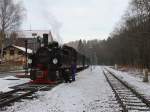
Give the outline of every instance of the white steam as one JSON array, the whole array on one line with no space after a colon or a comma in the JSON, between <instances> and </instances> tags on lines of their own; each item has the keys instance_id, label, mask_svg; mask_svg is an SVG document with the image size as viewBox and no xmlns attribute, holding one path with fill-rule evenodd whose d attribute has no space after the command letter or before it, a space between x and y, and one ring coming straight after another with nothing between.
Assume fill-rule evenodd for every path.
<instances>
[{"instance_id":1,"label":"white steam","mask_svg":"<svg viewBox=\"0 0 150 112\"><path fill-rule=\"evenodd\" d=\"M42 14L46 22L46 24L47 22L50 27L51 32L54 40L59 42L61 45L63 43L62 39L60 35L60 32L61 24L51 12L45 9L46 10L42 10Z\"/></svg>"}]
</instances>

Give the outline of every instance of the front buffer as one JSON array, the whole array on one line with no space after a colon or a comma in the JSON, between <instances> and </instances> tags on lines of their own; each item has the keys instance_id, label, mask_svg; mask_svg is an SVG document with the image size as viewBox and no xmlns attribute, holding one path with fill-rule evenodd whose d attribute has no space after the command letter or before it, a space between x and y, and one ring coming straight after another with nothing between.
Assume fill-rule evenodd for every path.
<instances>
[{"instance_id":1,"label":"front buffer","mask_svg":"<svg viewBox=\"0 0 150 112\"><path fill-rule=\"evenodd\" d=\"M32 69L30 72L30 79L31 79L30 83L39 84L53 84L57 83L56 71L50 71L47 69L42 70L38 69Z\"/></svg>"}]
</instances>

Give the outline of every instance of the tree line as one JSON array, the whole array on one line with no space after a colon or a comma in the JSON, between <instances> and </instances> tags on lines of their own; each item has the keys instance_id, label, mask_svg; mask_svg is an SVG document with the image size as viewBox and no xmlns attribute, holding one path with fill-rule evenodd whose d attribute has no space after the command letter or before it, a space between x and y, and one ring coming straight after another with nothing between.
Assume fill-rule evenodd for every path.
<instances>
[{"instance_id":1,"label":"tree line","mask_svg":"<svg viewBox=\"0 0 150 112\"><path fill-rule=\"evenodd\" d=\"M79 52L88 55L86 56L91 57L91 54L95 54L97 58L97 63L100 64L115 65L113 64L126 65L140 65L144 67L150 67L150 1L148 0L132 0L129 4L128 9L125 13L121 20L107 39L103 40L91 40L89 41L81 40L74 42L78 44L77 48Z\"/></svg>"}]
</instances>

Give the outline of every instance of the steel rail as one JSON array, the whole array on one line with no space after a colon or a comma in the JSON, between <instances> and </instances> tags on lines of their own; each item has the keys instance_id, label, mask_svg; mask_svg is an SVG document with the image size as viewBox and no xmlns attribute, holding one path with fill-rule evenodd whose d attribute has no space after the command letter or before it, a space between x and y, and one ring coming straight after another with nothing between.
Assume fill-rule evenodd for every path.
<instances>
[{"instance_id":1,"label":"steel rail","mask_svg":"<svg viewBox=\"0 0 150 112\"><path fill-rule=\"evenodd\" d=\"M104 72L104 71L103 69L103 74L105 75L106 79L113 91L118 102L122 108L122 111L124 112L128 112L128 108L125 106L131 106L132 108L132 105L128 104L125 104L124 100L123 99L125 98L120 97L120 94L126 94L125 91L129 90L135 97L126 96L125 96L130 103L130 101L129 97L131 98L135 98L136 96L136 98L140 100L140 102L144 104L146 107L150 109L150 101L143 96L132 87L126 82L117 77L116 75L107 69L105 67L105 69L108 73L109 74L116 80L110 80L108 76L106 74L108 74ZM110 81L118 82L117 81L122 85L121 88L124 87L126 88L126 90L122 89L122 90L120 89L118 92L117 88L119 87L119 86L115 88L115 84L114 86L115 82L113 85L113 82ZM119 93L120 90L121 91L125 92L123 93ZM136 106L135 103L133 106ZM143 109L138 109L141 110ZM140 104L139 106L141 106Z\"/></svg>"},{"instance_id":2,"label":"steel rail","mask_svg":"<svg viewBox=\"0 0 150 112\"><path fill-rule=\"evenodd\" d=\"M130 84L126 84L128 83L123 81L115 75L113 75L115 74L111 72L107 69L106 69L109 73L119 81L126 87L132 91L138 98L142 100L143 104L144 102L149 108L150 106L150 101L143 96L138 92L130 86L128 85Z\"/></svg>"}]
</instances>

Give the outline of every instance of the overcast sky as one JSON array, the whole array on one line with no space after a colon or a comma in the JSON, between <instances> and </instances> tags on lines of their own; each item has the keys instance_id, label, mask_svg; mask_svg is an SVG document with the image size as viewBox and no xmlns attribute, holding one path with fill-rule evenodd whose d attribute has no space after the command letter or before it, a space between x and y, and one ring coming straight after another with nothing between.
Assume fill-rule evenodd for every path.
<instances>
[{"instance_id":1,"label":"overcast sky","mask_svg":"<svg viewBox=\"0 0 150 112\"><path fill-rule=\"evenodd\" d=\"M38 30L36 29L43 30L47 30L51 29L55 37L62 38L63 42L65 42L82 39L90 40L93 39L102 39L107 38L112 31L115 26L119 21L127 8L129 0L23 0L24 5L26 9L26 17L24 20L22 27L24 29L30 29L30 25L32 30Z\"/></svg>"}]
</instances>

